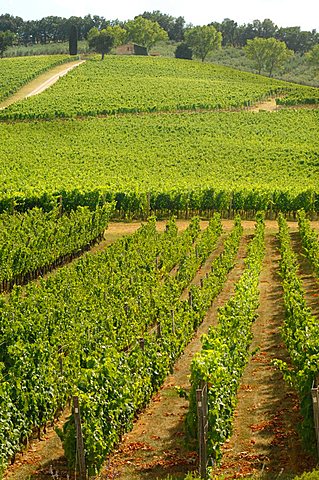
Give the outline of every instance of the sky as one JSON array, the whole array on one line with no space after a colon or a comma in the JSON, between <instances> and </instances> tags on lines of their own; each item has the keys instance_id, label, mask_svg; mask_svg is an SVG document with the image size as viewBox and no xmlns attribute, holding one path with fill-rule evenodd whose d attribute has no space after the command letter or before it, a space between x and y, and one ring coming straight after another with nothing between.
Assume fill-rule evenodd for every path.
<instances>
[{"instance_id":1,"label":"sky","mask_svg":"<svg viewBox=\"0 0 319 480\"><path fill-rule=\"evenodd\" d=\"M194 1L184 0L87 0L0 0L0 14L8 13L15 16L20 16L25 20L38 19L51 15L63 17L78 16L82 17L88 14L102 16L108 19L128 20L146 11L160 10L175 17L183 16L187 22L196 25L202 25L214 21L221 22L225 17L236 21L240 24L252 22L255 18L261 20L269 18L280 27L299 26L304 30L319 30L319 4L318 0L262 0L198 0Z\"/></svg>"}]
</instances>

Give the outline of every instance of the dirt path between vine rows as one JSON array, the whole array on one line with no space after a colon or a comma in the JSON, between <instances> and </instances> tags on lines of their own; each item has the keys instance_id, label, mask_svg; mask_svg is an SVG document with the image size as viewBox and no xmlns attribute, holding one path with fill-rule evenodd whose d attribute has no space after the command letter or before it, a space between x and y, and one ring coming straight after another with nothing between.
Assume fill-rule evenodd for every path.
<instances>
[{"instance_id":1,"label":"dirt path between vine rows","mask_svg":"<svg viewBox=\"0 0 319 480\"><path fill-rule=\"evenodd\" d=\"M25 85L15 93L0 103L0 110L5 108L12 104L21 100L38 94L42 92L58 81L60 77L66 75L67 73L81 64L86 60L78 60L58 65L46 71L35 78Z\"/></svg>"},{"instance_id":2,"label":"dirt path between vine rows","mask_svg":"<svg viewBox=\"0 0 319 480\"><path fill-rule=\"evenodd\" d=\"M5 480L29 480L30 478L39 480L52 478L52 469L59 470L59 479L67 479L69 474L63 454L62 444L54 430L55 427L49 427L45 435L43 435L41 441L34 439L30 444L28 450L16 456L16 460L12 466L6 470ZM133 234L140 226L142 222L133 222L129 223L117 222L110 222L104 236L104 240L90 250L91 255L103 250L109 245L124 235ZM189 221L185 220L176 220L179 231L181 232L187 228ZM225 232L229 232L233 226L233 220L223 220L223 228ZM164 231L167 221L157 221L157 230ZM68 413L68 409L56 426L62 428L65 419ZM206 267L204 266L200 269L201 273L196 276L197 284L199 281L199 275L204 275L206 271ZM251 229L254 222L247 221L242 221L243 225ZM201 220L201 229L205 228L209 222ZM55 274L54 270L53 272L47 274L46 277ZM222 248L221 244L218 249Z\"/></svg>"},{"instance_id":3,"label":"dirt path between vine rows","mask_svg":"<svg viewBox=\"0 0 319 480\"><path fill-rule=\"evenodd\" d=\"M315 460L303 450L297 431L297 426L301 419L299 412L299 403L296 393L288 387L278 369L272 365L272 360L276 358L289 362L287 353L280 334L280 330L284 317L284 309L280 279L278 274L279 260L278 241L274 233L266 232L266 253L260 278L260 305L257 319L253 326L253 340L251 349L254 353L244 372L238 396L238 403L235 415L233 435L223 448L223 458L221 467L214 470L216 475L224 475L225 480L238 478L257 474L259 478L272 480L276 478L291 478L291 475L310 470L315 466ZM293 225L291 230L295 231L297 225Z\"/></svg>"},{"instance_id":4,"label":"dirt path between vine rows","mask_svg":"<svg viewBox=\"0 0 319 480\"><path fill-rule=\"evenodd\" d=\"M177 388L188 391L189 385L190 366L193 356L201 347L200 337L208 331L209 327L216 324L218 308L226 302L234 292L234 286L243 271L246 252L249 235L245 234L242 239L236 261L236 265L230 273L220 294L213 303L198 330L180 358L176 363L173 373L169 375L161 389L144 412L140 415L131 432L125 435L119 449L110 458L98 479L145 480L164 479L169 474L177 478L183 478L187 472L196 469L197 455L195 451L186 446L186 440L184 428L184 421L188 406L188 400L179 396ZM196 275L195 284L210 268L212 258L209 259ZM223 245L220 245L214 255L215 256L222 251Z\"/></svg>"},{"instance_id":5,"label":"dirt path between vine rows","mask_svg":"<svg viewBox=\"0 0 319 480\"><path fill-rule=\"evenodd\" d=\"M284 314L278 267L279 259L275 234L277 227L277 221L266 221L266 241L267 249L260 280L261 291L259 317L254 326L254 342L251 350L257 350L248 366L241 384L238 407L235 415L234 435L224 447L224 458L222 468L214 470L216 474L223 474L225 479L241 478L245 473L260 472L260 478L272 480L279 475L284 480L286 472L296 473L311 468L315 462L302 451L295 426L299 420L299 406L295 394L284 384L280 374L270 363L273 358L287 358L279 333ZM152 480L164 478L169 474L181 479L186 472L195 468L197 457L192 449L186 449L183 428L183 420L187 407L187 401L177 395L176 386L187 388L188 380L186 371L193 355L200 347L199 338L208 324L216 322L216 310L230 295L243 267L244 246L242 244L239 262L231 272L224 289L209 311L208 319L201 326L192 343L178 362L173 375L169 377L152 403L137 422L132 432L124 436L124 441L111 459L108 467L99 478L103 479L141 480ZM50 480L56 471L60 480L69 478L61 444L53 429L49 429L43 441L32 443L27 453L18 456L14 465L8 469L5 480ZM133 233L141 223L112 223L108 227L104 245L94 246L93 251L101 250L124 234ZM254 221L242 221L246 237L253 232ZM296 223L289 222L292 239L299 242ZM316 302L318 286L308 287L310 301ZM301 262L305 259L300 255L302 275L310 277L310 273ZM189 221L177 220L180 232L187 227ZM234 222L226 220L223 224L224 230L229 232ZM158 222L158 229L163 231L166 222ZM301 244L295 243L294 248L299 251ZM201 275L205 274L207 264L202 269ZM202 229L208 223L202 222ZM199 282L199 272L195 281Z\"/></svg>"}]
</instances>

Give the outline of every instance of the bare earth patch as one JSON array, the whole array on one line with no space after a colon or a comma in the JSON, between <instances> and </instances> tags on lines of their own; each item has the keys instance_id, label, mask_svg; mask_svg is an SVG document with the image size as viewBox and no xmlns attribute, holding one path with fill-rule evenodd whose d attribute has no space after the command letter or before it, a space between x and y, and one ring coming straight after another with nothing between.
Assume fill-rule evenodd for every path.
<instances>
[{"instance_id":1,"label":"bare earth patch","mask_svg":"<svg viewBox=\"0 0 319 480\"><path fill-rule=\"evenodd\" d=\"M271 98L254 106L248 109L248 110L253 112L266 111L274 111L278 110L278 107L277 107L275 98Z\"/></svg>"}]
</instances>

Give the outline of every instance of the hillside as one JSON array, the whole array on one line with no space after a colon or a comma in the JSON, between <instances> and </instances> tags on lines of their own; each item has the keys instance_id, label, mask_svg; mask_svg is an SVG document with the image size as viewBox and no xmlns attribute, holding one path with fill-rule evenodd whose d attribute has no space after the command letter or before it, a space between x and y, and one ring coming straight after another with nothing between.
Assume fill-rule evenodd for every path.
<instances>
[{"instance_id":1,"label":"hillside","mask_svg":"<svg viewBox=\"0 0 319 480\"><path fill-rule=\"evenodd\" d=\"M78 458L82 458L91 477L135 479L181 478L198 467L197 441L196 389L206 380L208 392L208 448L211 463L223 462L218 472L223 480L255 474L264 480L289 479L316 466L314 427L310 391L318 371L318 291L319 259L318 224L309 222L319 214L319 101L318 89L283 82L222 66L164 58L107 56L103 62L96 57L79 65L42 93L15 103L0 111L0 290L0 478L7 480L42 480L50 478L79 478ZM127 447L122 438L149 403L153 412L157 403L165 422L148 416ZM68 415L73 395L80 399L84 450L75 435L74 410ZM13 68L2 68L3 78L16 89L21 65L13 59L4 59ZM28 57L23 65L35 75L41 71L43 60ZM184 398L174 411L161 398L177 396L177 389ZM161 389L177 360L183 384L177 385L177 375ZM58 419L65 457L53 428ZM268 99L274 104L270 111L261 111ZM122 227L118 220L136 221ZM205 334L200 346L198 329ZM16 457L24 447L28 455ZM28 82L28 75L23 75L20 83ZM119 445L117 456L110 457Z\"/></svg>"},{"instance_id":2,"label":"hillside","mask_svg":"<svg viewBox=\"0 0 319 480\"><path fill-rule=\"evenodd\" d=\"M103 63L98 57L86 62L40 96L16 103L0 113L0 119L45 118L103 115L107 114L158 111L229 109L246 107L271 96L288 95L296 91L305 98L319 98L318 90L310 87L299 87L266 77L212 64L165 58L147 57L107 56Z\"/></svg>"}]
</instances>

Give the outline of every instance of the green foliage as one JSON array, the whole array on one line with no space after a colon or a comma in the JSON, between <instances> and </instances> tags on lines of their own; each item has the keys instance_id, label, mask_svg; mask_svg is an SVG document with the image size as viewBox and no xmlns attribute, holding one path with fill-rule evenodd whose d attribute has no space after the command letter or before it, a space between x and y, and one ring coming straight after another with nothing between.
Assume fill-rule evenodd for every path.
<instances>
[{"instance_id":1,"label":"green foliage","mask_svg":"<svg viewBox=\"0 0 319 480\"><path fill-rule=\"evenodd\" d=\"M319 480L319 470L315 470L311 472L306 472L299 476L299 475L295 477L294 476L294 480Z\"/></svg>"},{"instance_id":2,"label":"green foliage","mask_svg":"<svg viewBox=\"0 0 319 480\"><path fill-rule=\"evenodd\" d=\"M276 104L279 105L289 106L298 105L315 105L319 103L319 89L314 87L309 87L306 91L302 86L296 85L286 94L282 97L276 98Z\"/></svg>"},{"instance_id":3,"label":"green foliage","mask_svg":"<svg viewBox=\"0 0 319 480\"><path fill-rule=\"evenodd\" d=\"M63 195L63 208L69 211L79 205L95 206L102 195L106 201L116 200L116 216L130 218L139 218L147 216L149 205L152 212L164 216L172 214L184 215L188 212L219 210L225 215L246 211L251 215L261 209L273 212L283 211L289 213L304 207L307 211L319 211L317 160L317 128L319 111L308 111L279 111L275 113L262 112L257 115L252 113L233 112L229 123L229 113L181 114L127 116L91 119L5 124L0 124L1 149L0 156L0 211L9 210L14 202L18 211L23 211L33 206L43 206L47 209L56 196ZM191 62L186 62L191 65L201 65Z\"/></svg>"},{"instance_id":4,"label":"green foliage","mask_svg":"<svg viewBox=\"0 0 319 480\"><path fill-rule=\"evenodd\" d=\"M33 57L23 58L1 59L0 64L0 101L14 93L22 86L40 74L56 65L70 61L70 57L63 55L54 55L52 56Z\"/></svg>"},{"instance_id":5,"label":"green foliage","mask_svg":"<svg viewBox=\"0 0 319 480\"><path fill-rule=\"evenodd\" d=\"M88 36L87 38L89 46L92 49L96 52L101 53L103 60L106 53L110 52L114 44L114 36L106 29L99 30L95 27L88 32Z\"/></svg>"},{"instance_id":6,"label":"green foliage","mask_svg":"<svg viewBox=\"0 0 319 480\"><path fill-rule=\"evenodd\" d=\"M103 234L113 208L109 204L91 211L86 207L79 207L68 214L63 214L59 208L46 213L37 208L30 210L23 214L13 214L9 213L0 215L0 289L7 288L16 282L21 283L29 279L30 274L35 275L45 271L55 263L65 257L77 254Z\"/></svg>"},{"instance_id":7,"label":"green foliage","mask_svg":"<svg viewBox=\"0 0 319 480\"><path fill-rule=\"evenodd\" d=\"M290 356L292 368L278 359L276 363L283 373L286 380L295 387L300 397L302 416L303 414L302 433L305 442L309 449L315 445L315 435L313 421L311 390L312 384L318 372L319 352L318 323L316 318L312 315L311 310L307 305L298 272L298 264L296 256L292 250L287 223L282 215L279 215L279 235L281 259L280 268L283 281L284 299L286 314L285 322L282 331L282 335ZM310 226L302 212L299 213L300 232L308 249L313 242Z\"/></svg>"},{"instance_id":8,"label":"green foliage","mask_svg":"<svg viewBox=\"0 0 319 480\"><path fill-rule=\"evenodd\" d=\"M256 313L259 303L259 291L258 286L261 267L264 254L264 224L263 215L258 215L257 220L255 235L248 248L248 253L245 263L245 270L235 287L235 295L218 312L218 327L211 327L207 335L202 338L202 350L194 357L191 368L191 380L190 405L187 417L187 428L190 435L196 438L197 432L197 412L196 391L201 381L208 382L208 454L213 460L218 462L221 457L220 447L231 434L232 428L233 413L236 405L237 393L241 376L249 358L249 348L252 337L251 326L256 317ZM237 230L227 246L233 249L233 244L238 242L241 227L239 223ZM217 275L222 273L221 265L216 264ZM225 245L225 256L229 255ZM215 265L213 264L213 274L215 274Z\"/></svg>"},{"instance_id":9,"label":"green foliage","mask_svg":"<svg viewBox=\"0 0 319 480\"><path fill-rule=\"evenodd\" d=\"M191 60L192 58L192 51L190 47L184 42L182 42L176 47L175 54L175 58L178 58Z\"/></svg>"},{"instance_id":10,"label":"green foliage","mask_svg":"<svg viewBox=\"0 0 319 480\"><path fill-rule=\"evenodd\" d=\"M224 109L245 107L276 94L289 93L294 87L290 84L244 72L210 64L203 64L167 58L125 56L116 55L108 57L107 62L101 62L96 59L86 62L63 77L49 89L38 95L16 103L0 112L0 119L44 118L103 115L107 114L204 109ZM309 87L300 87L300 91L309 92Z\"/></svg>"},{"instance_id":11,"label":"green foliage","mask_svg":"<svg viewBox=\"0 0 319 480\"><path fill-rule=\"evenodd\" d=\"M293 53L293 52L288 49L285 43L274 38L255 38L252 40L247 40L247 45L245 48L246 55L254 62L259 75L263 69L271 76L272 76L274 69L282 66Z\"/></svg>"},{"instance_id":12,"label":"green foliage","mask_svg":"<svg viewBox=\"0 0 319 480\"><path fill-rule=\"evenodd\" d=\"M208 54L210 52L221 47L221 43L222 37L221 33L216 31L216 29L212 26L196 26L198 27L193 27L186 30L184 35L186 44L190 47L192 51L195 56L200 58L203 62Z\"/></svg>"},{"instance_id":13,"label":"green foliage","mask_svg":"<svg viewBox=\"0 0 319 480\"><path fill-rule=\"evenodd\" d=\"M162 13L159 10L151 12L143 12L142 17L157 23L166 31L168 35L170 40L179 41L183 40L185 21L183 17L179 17L175 18L170 15Z\"/></svg>"},{"instance_id":14,"label":"green foliage","mask_svg":"<svg viewBox=\"0 0 319 480\"><path fill-rule=\"evenodd\" d=\"M307 219L304 211L300 210L297 214L299 229L301 237L303 249L307 258L309 261L317 278L319 278L319 249L318 234L311 227L309 219Z\"/></svg>"},{"instance_id":15,"label":"green foliage","mask_svg":"<svg viewBox=\"0 0 319 480\"><path fill-rule=\"evenodd\" d=\"M14 289L7 301L0 304L1 351L0 358L2 379L0 393L0 430L1 460L5 461L18 450L20 441L29 436L33 427L39 427L51 420L73 393L80 396L87 465L91 474L99 469L105 456L119 439L121 434L130 427L135 414L147 403L153 392L159 388L175 360L182 352L205 313L194 308L186 301L181 301L179 297L201 264L214 248L221 231L220 215L215 215L204 233L199 231L199 218L194 218L185 232L179 236L174 219L169 222L165 233L159 234L153 217L131 237L126 237L113 244L103 253L85 256L67 268L62 268L52 277L38 285L29 284L23 294L19 288ZM74 457L74 423L72 415L60 435L63 440L67 456L71 462ZM183 275L168 275L175 263L182 267ZM161 324L161 336L156 335L155 321ZM144 349L140 348L139 339L144 337ZM174 311L174 329L172 323L172 311ZM218 282L219 289L223 286Z\"/></svg>"},{"instance_id":16,"label":"green foliage","mask_svg":"<svg viewBox=\"0 0 319 480\"><path fill-rule=\"evenodd\" d=\"M127 36L127 31L119 25L114 25L112 26L107 26L106 30L114 39L114 47L118 46L126 42Z\"/></svg>"},{"instance_id":17,"label":"green foliage","mask_svg":"<svg viewBox=\"0 0 319 480\"><path fill-rule=\"evenodd\" d=\"M130 20L125 23L125 28L127 31L128 36L128 40L137 44L145 47L149 49L157 42L163 40L168 40L168 35L166 31L156 22L147 19L141 16L137 16L134 20Z\"/></svg>"},{"instance_id":18,"label":"green foliage","mask_svg":"<svg viewBox=\"0 0 319 480\"><path fill-rule=\"evenodd\" d=\"M306 55L307 59L309 62L311 64L319 68L319 44L316 44Z\"/></svg>"},{"instance_id":19,"label":"green foliage","mask_svg":"<svg viewBox=\"0 0 319 480\"><path fill-rule=\"evenodd\" d=\"M273 74L275 78L304 85L319 86L319 79L316 75L315 67L309 64L305 56L305 55L296 54L289 57L282 68L275 70ZM207 60L214 63L235 68L244 71L255 72L254 62L245 55L244 48L226 47L215 51L208 55Z\"/></svg>"},{"instance_id":20,"label":"green foliage","mask_svg":"<svg viewBox=\"0 0 319 480\"><path fill-rule=\"evenodd\" d=\"M127 33L125 29L124 29L118 25L108 26L104 29L100 30L96 27L92 28L88 33L87 38L90 48L102 54L109 53L112 47L115 47L124 43L127 37Z\"/></svg>"},{"instance_id":21,"label":"green foliage","mask_svg":"<svg viewBox=\"0 0 319 480\"><path fill-rule=\"evenodd\" d=\"M9 31L0 31L0 57L2 57L5 50L10 46L12 46L13 42L15 38L15 34L13 32Z\"/></svg>"},{"instance_id":22,"label":"green foliage","mask_svg":"<svg viewBox=\"0 0 319 480\"><path fill-rule=\"evenodd\" d=\"M46 55L69 54L69 42L54 43L30 45L14 45L6 50L3 57L20 57L27 56ZM88 44L86 40L78 40L78 54L88 54L89 50Z\"/></svg>"}]
</instances>

